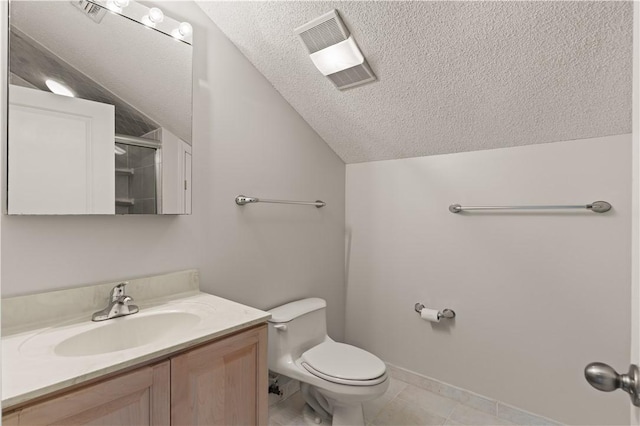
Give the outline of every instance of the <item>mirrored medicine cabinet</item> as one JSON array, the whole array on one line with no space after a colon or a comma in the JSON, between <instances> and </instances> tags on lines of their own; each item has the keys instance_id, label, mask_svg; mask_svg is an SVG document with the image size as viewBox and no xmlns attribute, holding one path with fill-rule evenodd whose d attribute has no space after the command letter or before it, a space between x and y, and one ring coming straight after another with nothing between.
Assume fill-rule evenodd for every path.
<instances>
[{"instance_id":1,"label":"mirrored medicine cabinet","mask_svg":"<svg viewBox=\"0 0 640 426\"><path fill-rule=\"evenodd\" d=\"M125 1L129 14L147 13L138 20L112 9L115 2L78 0L54 1L11 1L9 5L9 35L7 183L7 212L14 215L155 214L191 214L192 102L192 42L178 33L160 30L149 18L158 19L149 8L139 3ZM175 21L177 31L179 22L164 16L164 28Z\"/></svg>"}]
</instances>

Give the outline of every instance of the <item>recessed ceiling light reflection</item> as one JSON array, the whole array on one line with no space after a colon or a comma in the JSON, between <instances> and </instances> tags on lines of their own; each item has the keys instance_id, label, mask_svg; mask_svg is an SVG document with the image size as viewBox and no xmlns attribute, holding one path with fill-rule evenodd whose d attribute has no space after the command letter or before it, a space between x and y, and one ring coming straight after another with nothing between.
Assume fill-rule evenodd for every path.
<instances>
[{"instance_id":1,"label":"recessed ceiling light reflection","mask_svg":"<svg viewBox=\"0 0 640 426\"><path fill-rule=\"evenodd\" d=\"M50 91L56 94L69 97L75 97L75 94L66 86L54 80L48 79L45 82L46 86L48 87Z\"/></svg>"}]
</instances>

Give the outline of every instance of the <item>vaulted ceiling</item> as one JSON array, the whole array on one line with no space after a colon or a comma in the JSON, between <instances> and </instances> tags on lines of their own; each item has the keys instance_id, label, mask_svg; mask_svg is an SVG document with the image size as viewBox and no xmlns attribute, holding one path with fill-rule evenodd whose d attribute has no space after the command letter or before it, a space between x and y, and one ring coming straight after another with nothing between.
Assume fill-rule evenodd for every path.
<instances>
[{"instance_id":1,"label":"vaulted ceiling","mask_svg":"<svg viewBox=\"0 0 640 426\"><path fill-rule=\"evenodd\" d=\"M350 163L506 147L627 133L631 132L632 38L632 2L538 1L393 1L389 2L357 1L332 2L324 1L210 2L198 1L199 5L259 70L346 163ZM305 48L292 30L332 9L338 9L378 78L376 82L340 92L314 68Z\"/></svg>"}]
</instances>

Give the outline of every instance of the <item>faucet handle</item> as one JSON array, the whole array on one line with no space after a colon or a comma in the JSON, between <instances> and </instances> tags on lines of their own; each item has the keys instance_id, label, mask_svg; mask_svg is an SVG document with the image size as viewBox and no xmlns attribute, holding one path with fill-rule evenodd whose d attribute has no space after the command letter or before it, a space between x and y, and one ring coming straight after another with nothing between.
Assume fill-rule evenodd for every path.
<instances>
[{"instance_id":1,"label":"faucet handle","mask_svg":"<svg viewBox=\"0 0 640 426\"><path fill-rule=\"evenodd\" d=\"M111 291L111 293L110 297L112 302L116 302L117 300L123 296L125 296L125 288L129 281L125 281L120 283L114 287Z\"/></svg>"},{"instance_id":2,"label":"faucet handle","mask_svg":"<svg viewBox=\"0 0 640 426\"><path fill-rule=\"evenodd\" d=\"M119 316L133 314L139 312L139 308L137 305L129 304L134 300L129 296L123 296L113 305L116 312L120 314Z\"/></svg>"}]
</instances>

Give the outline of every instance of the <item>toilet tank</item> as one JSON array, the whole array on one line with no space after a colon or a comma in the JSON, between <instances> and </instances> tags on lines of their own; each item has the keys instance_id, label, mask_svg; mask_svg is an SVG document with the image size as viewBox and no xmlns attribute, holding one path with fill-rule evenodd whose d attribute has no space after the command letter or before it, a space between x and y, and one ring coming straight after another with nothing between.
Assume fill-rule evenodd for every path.
<instances>
[{"instance_id":1,"label":"toilet tank","mask_svg":"<svg viewBox=\"0 0 640 426\"><path fill-rule=\"evenodd\" d=\"M269 321L268 338L268 355L269 369L275 372L283 373L282 369L278 367L293 362L300 357L303 352L325 341L327 337L326 326L326 301L319 298L308 298L289 303L269 310L272 316Z\"/></svg>"}]
</instances>

